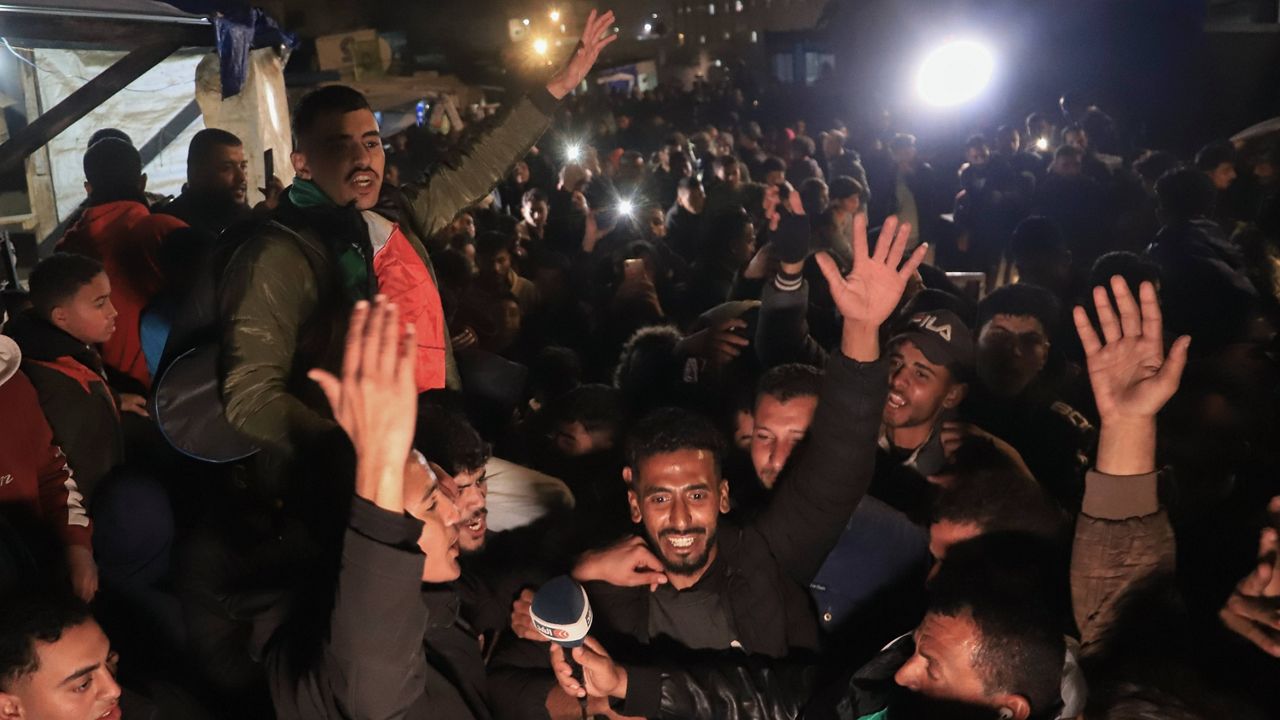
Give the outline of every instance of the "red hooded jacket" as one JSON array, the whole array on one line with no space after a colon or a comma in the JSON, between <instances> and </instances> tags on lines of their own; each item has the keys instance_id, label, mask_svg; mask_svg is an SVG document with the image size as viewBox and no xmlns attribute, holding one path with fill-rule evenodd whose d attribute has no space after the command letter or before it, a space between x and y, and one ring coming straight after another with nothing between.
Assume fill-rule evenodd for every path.
<instances>
[{"instance_id":1,"label":"red hooded jacket","mask_svg":"<svg viewBox=\"0 0 1280 720\"><path fill-rule=\"evenodd\" d=\"M187 227L181 220L169 215L153 214L145 204L129 199L87 207L80 219L58 243L57 250L95 257L102 262L112 286L111 300L118 313L116 333L100 350L105 365L138 381L144 389L149 389L151 380L141 342L140 321L143 309L165 285L157 257L157 251L169 233L176 229Z\"/></svg>"}]
</instances>

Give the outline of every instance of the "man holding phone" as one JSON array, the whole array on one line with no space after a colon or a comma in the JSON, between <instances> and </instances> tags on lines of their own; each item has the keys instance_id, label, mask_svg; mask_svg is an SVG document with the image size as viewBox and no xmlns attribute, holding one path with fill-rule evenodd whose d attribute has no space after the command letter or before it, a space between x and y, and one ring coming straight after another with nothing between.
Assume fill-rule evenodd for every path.
<instances>
[{"instance_id":1,"label":"man holding phone","mask_svg":"<svg viewBox=\"0 0 1280 720\"><path fill-rule=\"evenodd\" d=\"M232 224L249 219L254 210L265 212L277 207L283 185L274 175L272 150L264 152L264 165L267 187L258 189L264 198L255 208L249 205L248 163L241 138L225 130L208 128L194 135L188 150L187 181L180 196L155 212L178 217L190 226L215 237Z\"/></svg>"}]
</instances>

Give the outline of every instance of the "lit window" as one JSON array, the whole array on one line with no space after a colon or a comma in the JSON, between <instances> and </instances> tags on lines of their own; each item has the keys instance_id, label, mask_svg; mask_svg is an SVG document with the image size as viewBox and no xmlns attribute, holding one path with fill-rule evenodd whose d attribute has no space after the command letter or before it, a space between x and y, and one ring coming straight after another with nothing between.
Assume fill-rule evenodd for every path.
<instances>
[{"instance_id":1,"label":"lit window","mask_svg":"<svg viewBox=\"0 0 1280 720\"><path fill-rule=\"evenodd\" d=\"M708 14L714 16L716 13L716 7L715 3L710 3L708 6Z\"/></svg>"},{"instance_id":2,"label":"lit window","mask_svg":"<svg viewBox=\"0 0 1280 720\"><path fill-rule=\"evenodd\" d=\"M677 33L677 41L678 45L683 46L685 42L685 33Z\"/></svg>"},{"instance_id":3,"label":"lit window","mask_svg":"<svg viewBox=\"0 0 1280 720\"><path fill-rule=\"evenodd\" d=\"M700 41L700 45L701 44L705 45L707 40L705 34L699 36Z\"/></svg>"},{"instance_id":4,"label":"lit window","mask_svg":"<svg viewBox=\"0 0 1280 720\"><path fill-rule=\"evenodd\" d=\"M736 0L735 5L735 11L739 13L743 12L744 6L742 0Z\"/></svg>"},{"instance_id":5,"label":"lit window","mask_svg":"<svg viewBox=\"0 0 1280 720\"><path fill-rule=\"evenodd\" d=\"M758 35L757 31L752 30L754 31L751 31L751 42L754 43L758 43Z\"/></svg>"},{"instance_id":6,"label":"lit window","mask_svg":"<svg viewBox=\"0 0 1280 720\"><path fill-rule=\"evenodd\" d=\"M731 39L731 35L730 31L724 31L723 36L724 40L729 40Z\"/></svg>"}]
</instances>

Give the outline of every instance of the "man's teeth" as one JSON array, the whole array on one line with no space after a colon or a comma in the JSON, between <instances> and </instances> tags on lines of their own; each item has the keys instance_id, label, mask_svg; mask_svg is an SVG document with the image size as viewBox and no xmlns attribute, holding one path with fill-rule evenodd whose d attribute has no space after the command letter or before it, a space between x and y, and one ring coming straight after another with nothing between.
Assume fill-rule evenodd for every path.
<instances>
[{"instance_id":1,"label":"man's teeth","mask_svg":"<svg viewBox=\"0 0 1280 720\"><path fill-rule=\"evenodd\" d=\"M887 397L888 404L893 408L902 408L906 403L905 398L896 393L889 393Z\"/></svg>"},{"instance_id":2,"label":"man's teeth","mask_svg":"<svg viewBox=\"0 0 1280 720\"><path fill-rule=\"evenodd\" d=\"M481 528L483 523L481 518L476 518L471 521L466 527L470 530L474 532L478 532Z\"/></svg>"},{"instance_id":3,"label":"man's teeth","mask_svg":"<svg viewBox=\"0 0 1280 720\"><path fill-rule=\"evenodd\" d=\"M682 549L691 547L695 540L695 536L690 535L688 536L668 536L668 540L675 548Z\"/></svg>"},{"instance_id":4,"label":"man's teeth","mask_svg":"<svg viewBox=\"0 0 1280 720\"><path fill-rule=\"evenodd\" d=\"M373 183L373 178L369 176L360 176L355 179L355 185L362 187L370 187Z\"/></svg>"}]
</instances>

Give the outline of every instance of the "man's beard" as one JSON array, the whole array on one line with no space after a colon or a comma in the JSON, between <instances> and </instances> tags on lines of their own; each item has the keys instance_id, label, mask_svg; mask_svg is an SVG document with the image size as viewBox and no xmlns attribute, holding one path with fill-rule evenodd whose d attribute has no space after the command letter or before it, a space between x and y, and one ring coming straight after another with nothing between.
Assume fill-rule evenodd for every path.
<instances>
[{"instance_id":1,"label":"man's beard","mask_svg":"<svg viewBox=\"0 0 1280 720\"><path fill-rule=\"evenodd\" d=\"M671 574L685 576L693 575L705 568L708 562L711 551L715 546L716 540L716 530L708 531L704 528L688 528L682 532L671 530L662 531L657 539L646 533L646 539L655 556L662 562L665 570ZM703 552L699 555L673 561L663 552L661 537L665 535L688 535L690 534L702 534L706 536Z\"/></svg>"}]
</instances>

